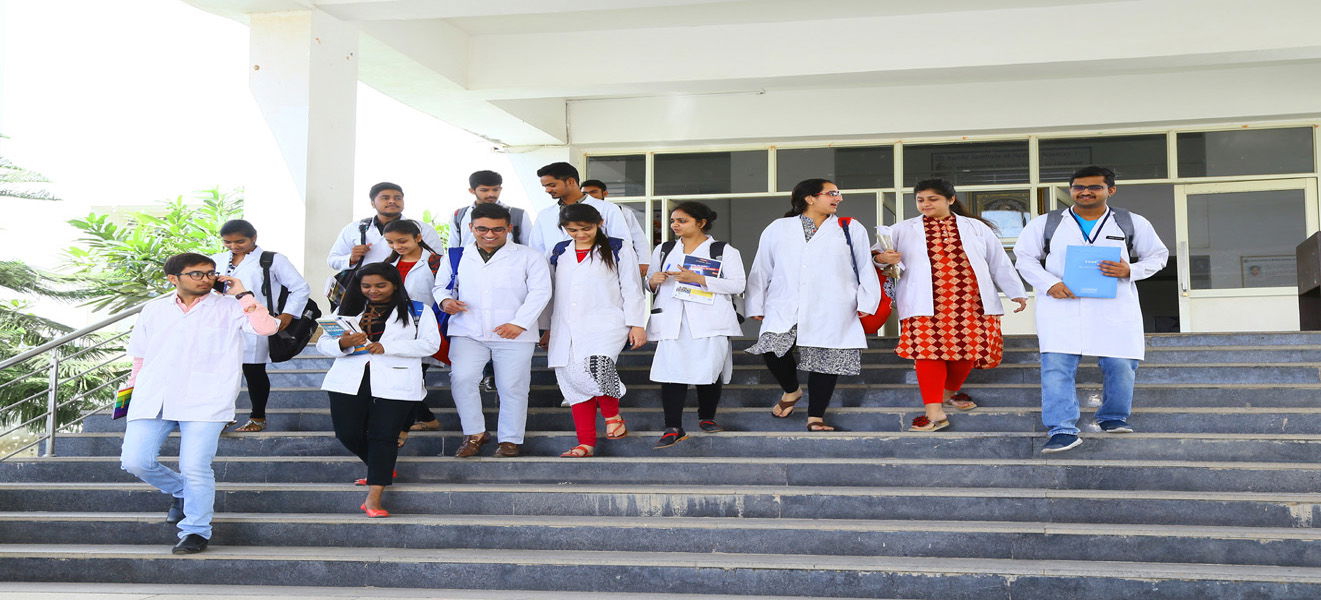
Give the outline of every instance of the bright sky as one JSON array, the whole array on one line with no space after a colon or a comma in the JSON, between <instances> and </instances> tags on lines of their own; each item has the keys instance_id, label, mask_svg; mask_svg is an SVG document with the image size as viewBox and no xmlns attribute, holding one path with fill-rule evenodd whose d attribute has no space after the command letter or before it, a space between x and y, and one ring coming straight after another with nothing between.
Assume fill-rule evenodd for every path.
<instances>
[{"instance_id":1,"label":"bright sky","mask_svg":"<svg viewBox=\"0 0 1321 600\"><path fill-rule=\"evenodd\" d=\"M0 257L21 258L46 269L57 266L76 232L63 223L96 207L142 205L213 186L233 187L284 175L283 167L248 87L248 30L244 25L198 10L179 0L135 0L127 3L96 0L0 0L0 135L0 155L51 179L46 188L64 200L58 203L9 201L9 214L25 214L24 218L0 221ZM506 156L491 151L491 144L359 85L354 196L343 200L365 215L370 209L364 200L367 188L381 179L397 182L407 190L407 214L420 217L424 209L449 212L468 201L466 175L477 169L493 169L506 175L504 201L515 206L529 206Z\"/></svg>"}]
</instances>

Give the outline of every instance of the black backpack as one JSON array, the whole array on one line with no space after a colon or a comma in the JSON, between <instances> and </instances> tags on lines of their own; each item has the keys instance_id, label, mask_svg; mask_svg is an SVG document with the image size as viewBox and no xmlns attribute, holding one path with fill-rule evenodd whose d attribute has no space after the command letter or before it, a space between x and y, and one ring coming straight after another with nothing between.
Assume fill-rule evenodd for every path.
<instances>
[{"instance_id":1,"label":"black backpack","mask_svg":"<svg viewBox=\"0 0 1321 600\"><path fill-rule=\"evenodd\" d=\"M317 326L316 321L322 314L317 304L309 298L302 314L297 316L286 328L268 337L269 353L271 362L284 362L299 354L307 345ZM263 275L262 293L265 298L268 311L274 317L282 313L290 291L282 285L277 303L273 297L270 271L276 253L271 251L263 251L259 260Z\"/></svg>"}]
</instances>

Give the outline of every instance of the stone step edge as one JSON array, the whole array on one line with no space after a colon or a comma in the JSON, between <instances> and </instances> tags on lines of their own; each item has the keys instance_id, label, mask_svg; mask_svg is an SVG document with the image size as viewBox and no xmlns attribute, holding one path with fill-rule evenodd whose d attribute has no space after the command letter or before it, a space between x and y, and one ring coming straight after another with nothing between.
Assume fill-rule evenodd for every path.
<instances>
[{"instance_id":1,"label":"stone step edge","mask_svg":"<svg viewBox=\"0 0 1321 600\"><path fill-rule=\"evenodd\" d=\"M695 430L686 432L691 436L716 438L733 437L812 439L853 439L883 441L908 438L996 439L1001 438L1028 438L1034 440L1043 440L1047 438L1045 431L951 431L929 432L894 431L836 431L832 432L780 431L726 431L710 434ZM1117 439L1152 439L1234 441L1274 441L1321 442L1321 434L1231 433L1167 433L1145 432L1108 436ZM225 432L220 435L224 439L315 438L334 438L333 431L277 431L268 430L261 432ZM123 437L123 432L61 433L57 437L57 454L59 449L58 441L62 439L118 439ZM459 430L411 431L409 439L435 437L455 437L463 435ZM572 437L577 434L570 430L537 431L529 430L525 432L527 437ZM664 431L630 430L630 437L659 437ZM176 439L180 434L176 431L168 435Z\"/></svg>"},{"instance_id":2,"label":"stone step edge","mask_svg":"<svg viewBox=\"0 0 1321 600\"><path fill-rule=\"evenodd\" d=\"M78 583L32 582L28 583L0 582L0 597L27 600L115 600L122 595L124 600L201 600L247 598L265 600L271 598L274 586L248 585ZM391 600L415 598L457 600L563 600L566 593L561 591L471 590L432 588L328 587L278 586L278 597L283 600L321 600L339 598L350 600ZM572 597L584 600L675 600L675 594L623 592L573 592ZM682 597L693 600L749 600L747 595L699 594L684 592ZM820 600L820 597L790 596L758 596L767 600ZM853 597L832 597L833 600L876 600Z\"/></svg>"},{"instance_id":3,"label":"stone step edge","mask_svg":"<svg viewBox=\"0 0 1321 600\"><path fill-rule=\"evenodd\" d=\"M577 527L708 530L766 530L833 531L839 533L945 533L1022 534L1123 537L1172 537L1204 539L1283 541L1289 540L1312 541L1321 540L1321 529L1301 528L1149 524L1100 524L1067 522L891 520L716 517L677 517L521 515L395 513L388 519L365 519L358 513L233 513L217 512L213 521L217 523L257 523L443 527L451 526L573 528ZM0 522L46 523L72 522L159 523L162 513L19 511L0 511Z\"/></svg>"},{"instance_id":4,"label":"stone step edge","mask_svg":"<svg viewBox=\"0 0 1321 600\"><path fill-rule=\"evenodd\" d=\"M213 546L201 554L174 556L167 545L68 545L0 544L0 560L17 559L29 561L36 559L69 561L121 559L134 560L187 560L216 561L221 564L237 561L271 562L296 561L438 564L497 565L517 564L523 567L574 567L584 565L636 568L680 568L763 571L809 571L894 572L941 575L1034 576L1042 577L1259 582L1321 585L1321 568L1285 567L1252 565L1184 564L1109 561L919 558L857 556L656 552L487 550L483 549L410 549L398 548Z\"/></svg>"},{"instance_id":5,"label":"stone step edge","mask_svg":"<svg viewBox=\"0 0 1321 600\"><path fill-rule=\"evenodd\" d=\"M1154 407L1134 406L1131 414L1231 415L1282 414L1308 416L1321 415L1321 407L1210 406L1206 407L1186 406L1158 406ZM885 406L829 407L829 414L889 414L900 415L923 411L922 406L915 395L913 406ZM980 406L972 411L960 412L949 410L949 414L963 416L983 414L1010 415L1039 414L1040 408L1029 406ZM317 415L330 415L330 408L267 408L267 414L296 415L300 414ZM742 406L720 408L717 413L755 414L770 413L769 407L753 407ZM626 419L629 413L661 414L664 410L658 406L631 406L626 404L621 407ZM567 407L528 407L528 414L551 414L569 416L570 412ZM457 410L452 408L431 407L434 413L457 415ZM1095 412L1098 407L1079 406L1083 413ZM484 413L496 414L496 407L484 407Z\"/></svg>"},{"instance_id":6,"label":"stone step edge","mask_svg":"<svg viewBox=\"0 0 1321 600\"><path fill-rule=\"evenodd\" d=\"M1233 389L1237 390L1270 389L1321 389L1321 382L1273 383L1147 383L1139 382L1135 384L1135 390L1152 389ZM1002 382L968 382L963 389L1040 389L1040 383ZM916 383L839 383L835 389L916 389ZM722 386L724 390L764 390L779 389L778 384L730 384ZM326 393L319 388L308 386L273 386L271 392L311 392ZM653 383L628 384L629 389L646 390L659 390L661 384ZM530 386L531 391L559 391L558 385L550 384L535 384ZM1101 389L1101 382L1080 382L1075 385L1079 389ZM441 391L448 390L449 386L427 386L426 390ZM243 386L240 391L245 392L249 390Z\"/></svg>"},{"instance_id":7,"label":"stone step edge","mask_svg":"<svg viewBox=\"0 0 1321 600\"><path fill-rule=\"evenodd\" d=\"M1154 363L1141 366L1138 370L1207 368L1232 369L1293 368L1304 369L1321 369L1321 362L1294 362L1272 363ZM861 370L894 371L913 371L913 366L907 364L876 363L863 365ZM299 368L297 369L276 369L268 370L268 374L304 375L309 374L325 374L329 368ZM1006 370L1040 370L1040 363L1002 363L995 369ZM651 365L617 365L616 370L622 372L650 372ZM766 366L755 364L737 364L733 366L733 371L766 371ZM549 373L553 370L548 367L532 366L531 373ZM1093 367L1084 362L1080 367Z\"/></svg>"}]
</instances>

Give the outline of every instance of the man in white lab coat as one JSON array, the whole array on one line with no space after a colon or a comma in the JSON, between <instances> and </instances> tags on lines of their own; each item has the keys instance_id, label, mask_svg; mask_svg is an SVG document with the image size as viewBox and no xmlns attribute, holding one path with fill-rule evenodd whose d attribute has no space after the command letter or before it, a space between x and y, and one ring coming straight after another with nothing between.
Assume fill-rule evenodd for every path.
<instances>
[{"instance_id":1,"label":"man in white lab coat","mask_svg":"<svg viewBox=\"0 0 1321 600\"><path fill-rule=\"evenodd\" d=\"M581 202L595 207L604 219L603 226L608 236L623 239L631 248L633 243L633 231L629 226L622 208L608 201L588 196L580 186L580 176L576 167L564 162L556 162L543 167L536 172L544 189L551 198L556 200L556 204L540 211L534 223L534 233L528 245L547 256L558 242L571 239L559 225L559 213L563 207ZM649 256L649 251L643 256Z\"/></svg>"},{"instance_id":2,"label":"man in white lab coat","mask_svg":"<svg viewBox=\"0 0 1321 600\"><path fill-rule=\"evenodd\" d=\"M372 217L349 223L343 228L329 252L327 259L328 266L336 272L359 267L364 264L383 261L391 254L392 250L383 238L383 229L389 222L403 218L404 194L400 185L388 182L379 182L368 191L372 206L376 214ZM423 241L435 252L445 247L434 227L426 223L419 223Z\"/></svg>"},{"instance_id":3,"label":"man in white lab coat","mask_svg":"<svg viewBox=\"0 0 1321 600\"><path fill-rule=\"evenodd\" d=\"M133 388L121 453L122 468L174 498L166 519L180 528L174 554L189 554L204 551L211 537L215 487L212 463L222 429L234 418L245 345L244 334L266 336L276 332L280 323L261 306L239 278L217 274L215 261L201 254L185 253L169 258L163 266L168 279L177 288L175 293L148 303L137 318L127 350L134 362L128 385ZM161 446L176 427L180 432L178 473L157 461ZM227 290L223 295L212 290L218 283Z\"/></svg>"},{"instance_id":4,"label":"man in white lab coat","mask_svg":"<svg viewBox=\"0 0 1321 600\"><path fill-rule=\"evenodd\" d=\"M495 382L499 394L498 443L495 457L518 457L524 442L532 358L539 336L537 321L551 297L552 287L548 261L542 253L509 241L510 213L507 208L496 204L481 204L473 209L470 228L475 240L463 248L455 277L449 260L443 260L437 273L434 297L443 311L452 315L449 325L451 369L451 391L466 438L455 455L460 458L475 457L489 440L478 386L486 362L494 362Z\"/></svg>"},{"instance_id":5,"label":"man in white lab coat","mask_svg":"<svg viewBox=\"0 0 1321 600\"><path fill-rule=\"evenodd\" d=\"M456 248L464 247L473 242L474 238L471 232L472 209L481 204L494 203L509 209L511 217L509 239L524 246L528 244L533 231L532 220L528 211L503 204L499 199L502 192L503 177L498 173L487 169L470 173L468 191L474 198L474 203L457 209L452 220L448 241L449 247Z\"/></svg>"},{"instance_id":6,"label":"man in white lab coat","mask_svg":"<svg viewBox=\"0 0 1321 600\"><path fill-rule=\"evenodd\" d=\"M633 209L620 206L621 211L632 238L632 244L640 260L651 255L651 249L647 244L647 237ZM609 194L607 185L603 181L595 179L590 179L582 183L581 189L583 193L598 200L606 201ZM642 276L646 277L650 265L641 261L639 266Z\"/></svg>"},{"instance_id":7,"label":"man in white lab coat","mask_svg":"<svg viewBox=\"0 0 1321 600\"><path fill-rule=\"evenodd\" d=\"M1076 424L1079 414L1074 377L1081 356L1096 356L1103 376L1103 402L1095 417L1100 430L1109 433L1132 433L1129 423L1136 370L1145 353L1145 338L1136 282L1149 277L1166 266L1168 251L1147 219L1122 209L1108 207L1107 200L1116 192L1115 173L1108 168L1092 166L1080 169L1069 179L1073 208L1036 217L1024 227L1015 246L1016 268L1037 293L1036 321L1041 353L1042 419L1051 437L1041 451L1048 453L1067 451L1081 444ZM1101 274L1118 279L1115 298L1078 297L1062 282L1069 246L1090 246L1120 247L1121 261L1101 261Z\"/></svg>"}]
</instances>

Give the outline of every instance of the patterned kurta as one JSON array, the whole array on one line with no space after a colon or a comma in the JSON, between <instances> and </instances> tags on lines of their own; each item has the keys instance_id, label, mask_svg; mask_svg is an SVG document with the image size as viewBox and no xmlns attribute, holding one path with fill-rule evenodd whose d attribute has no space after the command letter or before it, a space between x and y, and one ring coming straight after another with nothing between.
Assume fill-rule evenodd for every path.
<instances>
[{"instance_id":1,"label":"patterned kurta","mask_svg":"<svg viewBox=\"0 0 1321 600\"><path fill-rule=\"evenodd\" d=\"M916 316L901 320L901 333L895 352L902 358L936 360L973 360L975 369L989 369L999 365L1004 354L999 315L986 315L983 309L978 283L959 236L956 219L951 216L943 219L922 218L932 272L934 316Z\"/></svg>"}]
</instances>

